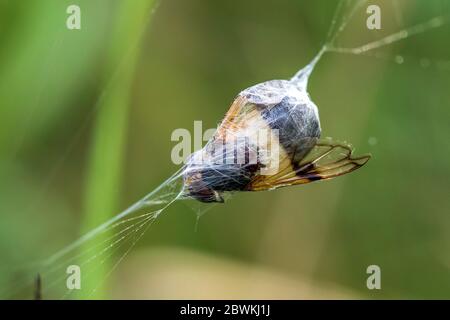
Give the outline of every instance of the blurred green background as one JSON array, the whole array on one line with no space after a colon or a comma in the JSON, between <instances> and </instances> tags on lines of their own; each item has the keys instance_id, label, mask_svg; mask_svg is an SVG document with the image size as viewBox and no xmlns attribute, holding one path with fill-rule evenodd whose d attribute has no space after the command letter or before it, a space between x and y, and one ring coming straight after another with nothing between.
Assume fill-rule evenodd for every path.
<instances>
[{"instance_id":1,"label":"blurred green background","mask_svg":"<svg viewBox=\"0 0 450 320\"><path fill-rule=\"evenodd\" d=\"M40 0L18 1L0 0L0 296L32 298L32 285L16 293L21 277L35 277L28 263L48 256L148 193L178 169L170 160L172 131L177 128L193 129L194 120L202 120L204 129L216 127L236 94L246 87L270 79L287 79L311 60L324 41L338 1L320 0L254 0L236 1L180 0L90 1ZM400 298L450 298L450 148L449 139L450 99L450 27L446 25L362 56L330 53L324 56L310 79L310 95L319 108L324 136L352 142L358 153L372 152L373 158L363 169L335 180L267 192L237 194L225 204L212 207L199 221L191 208L178 203L163 214L128 255L113 269L121 251L96 270L90 282L104 283L95 298ZM396 1L372 1L382 9L382 31L368 31L365 25L365 6L353 18L339 40L340 46L355 47L439 15L450 15L450 0L400 0ZM373 264L381 266L382 290L368 290L366 268ZM71 3L81 6L81 30L66 29L67 8ZM60 297L62 283L43 297ZM43 289L50 285L44 278Z\"/></svg>"}]
</instances>

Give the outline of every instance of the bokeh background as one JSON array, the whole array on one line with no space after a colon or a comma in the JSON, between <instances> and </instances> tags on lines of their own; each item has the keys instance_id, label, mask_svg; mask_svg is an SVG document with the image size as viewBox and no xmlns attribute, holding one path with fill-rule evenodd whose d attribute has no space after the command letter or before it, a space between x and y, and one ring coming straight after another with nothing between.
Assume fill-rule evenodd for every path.
<instances>
[{"instance_id":1,"label":"bokeh background","mask_svg":"<svg viewBox=\"0 0 450 320\"><path fill-rule=\"evenodd\" d=\"M236 1L180 0L140 1L86 0L0 0L0 291L3 298L33 298L33 285L22 288L22 277L33 278L36 274L30 262L45 258L148 193L179 168L171 162L171 132L178 127L193 130L194 120L202 120L204 129L216 127L239 90L268 79L286 79L311 60L324 41L338 1L323 0ZM115 269L114 265L124 250L115 252L88 282L102 284L94 298L274 298L300 299L331 298L450 298L450 150L449 146L450 93L450 27L444 26L361 56L331 53L324 56L310 79L310 95L319 108L324 136L351 142L359 153L372 152L373 159L361 170L334 180L268 192L237 194L224 205L215 205L197 221L196 211L180 203L168 209ZM338 40L341 46L354 47L436 16L450 15L450 0L399 0L395 1L370 1L382 7L382 31L367 31L365 6L356 14ZM65 26L69 4L81 6L82 30L68 30ZM366 268L373 264L381 266L382 290L368 290ZM44 290L44 298L59 298L65 281ZM43 290L50 286L52 279L43 279ZM66 276L63 269L55 278Z\"/></svg>"}]
</instances>

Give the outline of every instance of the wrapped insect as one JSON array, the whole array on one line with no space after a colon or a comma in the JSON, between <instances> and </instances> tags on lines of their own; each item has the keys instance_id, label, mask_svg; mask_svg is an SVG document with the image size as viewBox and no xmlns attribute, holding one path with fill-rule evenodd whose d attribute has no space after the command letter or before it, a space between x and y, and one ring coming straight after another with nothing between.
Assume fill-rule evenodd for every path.
<instances>
[{"instance_id":1,"label":"wrapped insect","mask_svg":"<svg viewBox=\"0 0 450 320\"><path fill-rule=\"evenodd\" d=\"M306 89L309 76L321 53L317 57L290 80L273 80L261 83L244 90L238 94L214 135L204 148L193 154L188 161L183 174L185 194L202 202L223 202L223 192L272 190L276 188L332 178L352 171L364 165L369 159L370 155L353 157L351 149L348 145L319 140L321 133L320 121L317 107L310 98Z\"/></svg>"}]
</instances>

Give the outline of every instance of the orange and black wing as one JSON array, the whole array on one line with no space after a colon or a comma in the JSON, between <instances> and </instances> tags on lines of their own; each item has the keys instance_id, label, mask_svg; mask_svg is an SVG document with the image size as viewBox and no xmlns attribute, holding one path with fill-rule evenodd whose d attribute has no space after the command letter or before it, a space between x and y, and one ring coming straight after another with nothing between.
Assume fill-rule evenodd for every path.
<instances>
[{"instance_id":1,"label":"orange and black wing","mask_svg":"<svg viewBox=\"0 0 450 320\"><path fill-rule=\"evenodd\" d=\"M343 143L337 143L330 141L319 141L304 159L297 163L292 161L293 157L286 157L280 159L279 168L276 174L270 175L258 175L253 178L251 182L247 185L246 190L253 191L269 190L291 185L304 184L315 181L329 179L346 174L359 168L365 164L370 159L371 155L353 156L351 147Z\"/></svg>"},{"instance_id":2,"label":"orange and black wing","mask_svg":"<svg viewBox=\"0 0 450 320\"><path fill-rule=\"evenodd\" d=\"M214 138L217 140L224 140L231 137L235 136L239 131L248 126L253 122L252 120L259 117L259 113L256 108L255 104L248 103L247 99L244 96L238 95L236 99L233 102L221 123L218 128Z\"/></svg>"}]
</instances>

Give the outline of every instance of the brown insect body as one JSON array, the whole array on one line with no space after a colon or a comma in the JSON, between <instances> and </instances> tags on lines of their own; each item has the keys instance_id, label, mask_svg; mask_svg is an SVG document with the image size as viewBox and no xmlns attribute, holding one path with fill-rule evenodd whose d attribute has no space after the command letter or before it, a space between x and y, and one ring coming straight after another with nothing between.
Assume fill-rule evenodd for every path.
<instances>
[{"instance_id":1,"label":"brown insect body","mask_svg":"<svg viewBox=\"0 0 450 320\"><path fill-rule=\"evenodd\" d=\"M370 156L353 158L351 149L348 145L329 142L319 142L321 130L317 107L311 100L304 86L299 86L295 81L279 80L272 80L251 87L241 92L234 101L214 136L203 149L199 151L188 161L184 174L184 184L188 196L203 202L223 202L223 192L238 191L256 191L276 189L280 187L327 179L353 171L367 162ZM268 154L274 148L279 151L272 156L278 165L275 171L268 174L260 172L269 165L259 157L260 153ZM272 138L268 144L261 144L259 139L252 138L259 131L268 131ZM245 161L238 162L238 154L244 155ZM249 161L250 157L257 160L253 162ZM222 146L218 152L216 146Z\"/></svg>"}]
</instances>

